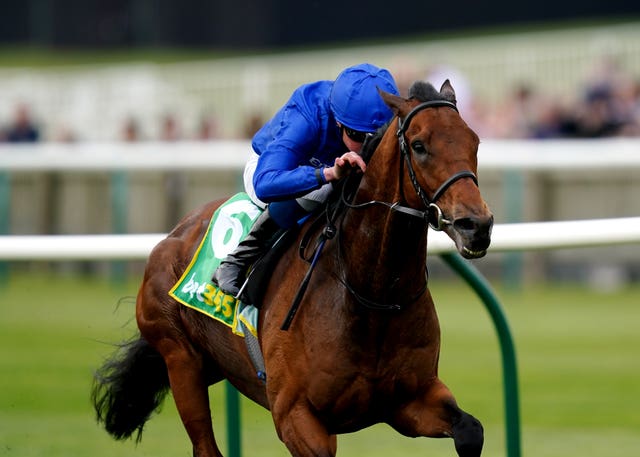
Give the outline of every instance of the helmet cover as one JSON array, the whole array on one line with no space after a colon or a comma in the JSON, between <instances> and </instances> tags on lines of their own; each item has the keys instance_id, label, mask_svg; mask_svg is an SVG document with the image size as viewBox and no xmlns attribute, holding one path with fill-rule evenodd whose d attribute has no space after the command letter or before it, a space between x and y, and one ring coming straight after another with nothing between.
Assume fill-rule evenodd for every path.
<instances>
[{"instance_id":1,"label":"helmet cover","mask_svg":"<svg viewBox=\"0 0 640 457\"><path fill-rule=\"evenodd\" d=\"M330 107L337 121L350 129L370 133L374 132L390 120L393 114L383 101L378 92L377 88L396 95L400 94L393 78L389 71L367 63L357 65L347 68L340 73L333 84L330 95Z\"/></svg>"}]
</instances>

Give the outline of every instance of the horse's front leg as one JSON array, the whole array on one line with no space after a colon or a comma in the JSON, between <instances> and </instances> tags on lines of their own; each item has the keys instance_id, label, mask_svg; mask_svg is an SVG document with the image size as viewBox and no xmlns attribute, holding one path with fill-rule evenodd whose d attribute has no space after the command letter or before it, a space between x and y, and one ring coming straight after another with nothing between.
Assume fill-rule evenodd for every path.
<instances>
[{"instance_id":1,"label":"horse's front leg","mask_svg":"<svg viewBox=\"0 0 640 457\"><path fill-rule=\"evenodd\" d=\"M428 390L422 396L407 404L395 413L389 424L402 434L412 437L424 436L429 437L452 437L459 457L477 457L481 455L484 439L483 428L481 424L476 418L460 409L448 388L437 379Z\"/></svg>"},{"instance_id":2,"label":"horse's front leg","mask_svg":"<svg viewBox=\"0 0 640 457\"><path fill-rule=\"evenodd\" d=\"M272 405L272 414L279 438L286 446L293 457L335 457L337 447L337 440L335 435L330 435L324 425L313 415L305 401L299 401L295 403L289 400L286 395L280 395Z\"/></svg>"}]
</instances>

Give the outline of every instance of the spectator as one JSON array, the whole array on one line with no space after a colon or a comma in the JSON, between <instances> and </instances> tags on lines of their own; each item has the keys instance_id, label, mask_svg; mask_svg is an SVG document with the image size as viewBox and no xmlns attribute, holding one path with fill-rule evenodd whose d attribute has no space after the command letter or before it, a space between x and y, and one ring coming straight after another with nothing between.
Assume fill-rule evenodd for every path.
<instances>
[{"instance_id":1,"label":"spectator","mask_svg":"<svg viewBox=\"0 0 640 457\"><path fill-rule=\"evenodd\" d=\"M591 138L611 136L616 135L621 128L623 124L614 111L614 106L611 89L608 86L592 87L579 102L573 116L567 119L563 127L563 131L566 136L581 138Z\"/></svg>"},{"instance_id":2,"label":"spectator","mask_svg":"<svg viewBox=\"0 0 640 457\"><path fill-rule=\"evenodd\" d=\"M125 122L123 125L121 133L121 137L122 141L127 142L135 142L140 141L141 137L139 125L135 118L130 117L125 120Z\"/></svg>"},{"instance_id":3,"label":"spectator","mask_svg":"<svg viewBox=\"0 0 640 457\"><path fill-rule=\"evenodd\" d=\"M248 116L244 125L242 134L244 138L252 138L255 134L261 128L265 121L261 115L257 112L253 112Z\"/></svg>"},{"instance_id":4,"label":"spectator","mask_svg":"<svg viewBox=\"0 0 640 457\"><path fill-rule=\"evenodd\" d=\"M218 129L218 123L216 118L212 115L206 115L201 117L198 127L196 137L198 140L205 141L217 138L219 134Z\"/></svg>"},{"instance_id":5,"label":"spectator","mask_svg":"<svg viewBox=\"0 0 640 457\"><path fill-rule=\"evenodd\" d=\"M626 131L630 132L635 121L633 111L633 81L620 66L617 61L608 56L597 62L587 77L585 86L574 109L575 114L568 119L564 126L564 132L567 136L583 138L604 137L621 135Z\"/></svg>"},{"instance_id":6,"label":"spectator","mask_svg":"<svg viewBox=\"0 0 640 457\"><path fill-rule=\"evenodd\" d=\"M31 118L28 106L22 103L17 105L15 109L13 122L6 131L6 141L15 143L22 142L37 142L39 139L39 130Z\"/></svg>"},{"instance_id":7,"label":"spectator","mask_svg":"<svg viewBox=\"0 0 640 457\"><path fill-rule=\"evenodd\" d=\"M181 135L177 120L172 114L167 114L162 118L160 132L159 136L161 141L177 141L181 139Z\"/></svg>"},{"instance_id":8,"label":"spectator","mask_svg":"<svg viewBox=\"0 0 640 457\"><path fill-rule=\"evenodd\" d=\"M619 133L624 136L640 136L640 80L632 80L624 93L624 99L628 107L629 118L628 122Z\"/></svg>"}]
</instances>

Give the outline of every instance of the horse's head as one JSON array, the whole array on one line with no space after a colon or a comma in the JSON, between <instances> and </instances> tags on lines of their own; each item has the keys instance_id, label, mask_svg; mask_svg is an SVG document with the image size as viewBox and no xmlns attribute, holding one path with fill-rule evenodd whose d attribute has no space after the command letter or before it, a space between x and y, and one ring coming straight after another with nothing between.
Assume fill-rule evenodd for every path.
<instances>
[{"instance_id":1,"label":"horse's head","mask_svg":"<svg viewBox=\"0 0 640 457\"><path fill-rule=\"evenodd\" d=\"M423 208L428 212L430 225L435 229L445 231L452 239L461 255L466 258L478 258L484 256L489 246L493 217L481 195L477 183L477 154L479 139L458 114L454 89L447 79L438 92L432 85L421 81L414 83L410 90L408 99L381 91L381 96L397 117L397 133L400 151L405 168L402 188L407 203L414 208Z\"/></svg>"}]
</instances>

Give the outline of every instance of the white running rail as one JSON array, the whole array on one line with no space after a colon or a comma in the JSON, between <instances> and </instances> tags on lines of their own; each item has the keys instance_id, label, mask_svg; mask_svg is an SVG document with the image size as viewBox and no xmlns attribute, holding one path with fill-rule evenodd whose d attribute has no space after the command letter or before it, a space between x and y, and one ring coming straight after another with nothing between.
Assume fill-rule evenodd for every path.
<instances>
[{"instance_id":1,"label":"white running rail","mask_svg":"<svg viewBox=\"0 0 640 457\"><path fill-rule=\"evenodd\" d=\"M489 253L496 252L531 250L543 250L640 243L640 217L626 218L581 220L575 221L499 224L494 227ZM14 235L0 236L0 260L129 260L146 258L156 244L166 237L166 234L122 234L120 235ZM429 236L429 253L435 254L455 251L453 243L444 233L430 231Z\"/></svg>"}]
</instances>

